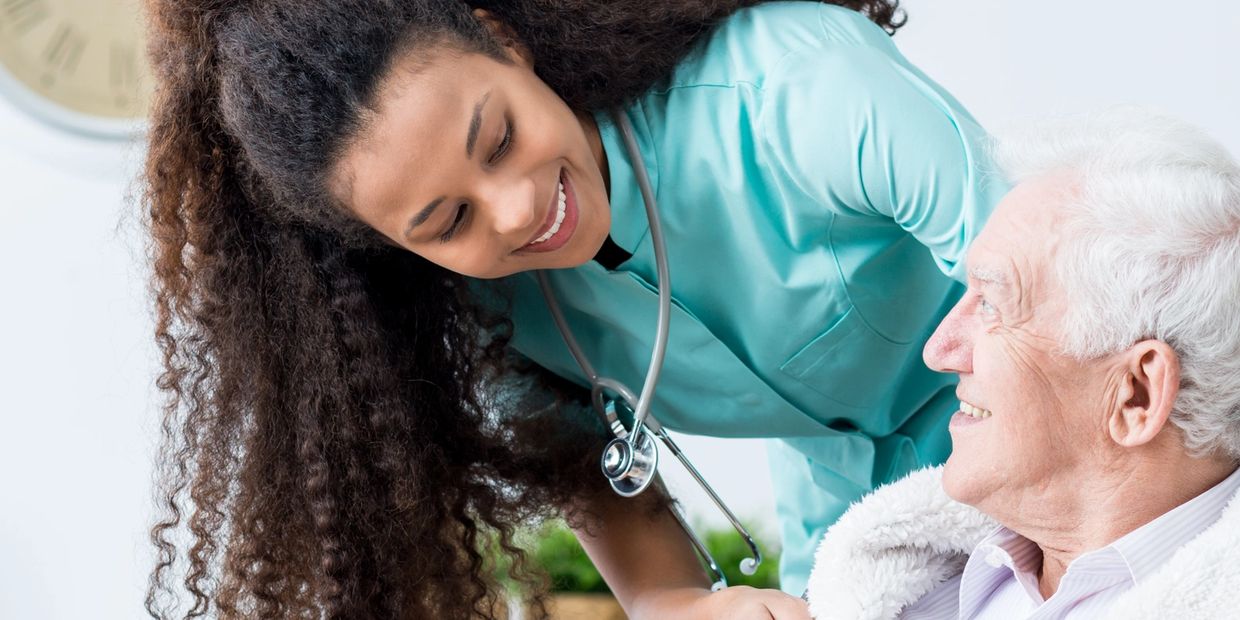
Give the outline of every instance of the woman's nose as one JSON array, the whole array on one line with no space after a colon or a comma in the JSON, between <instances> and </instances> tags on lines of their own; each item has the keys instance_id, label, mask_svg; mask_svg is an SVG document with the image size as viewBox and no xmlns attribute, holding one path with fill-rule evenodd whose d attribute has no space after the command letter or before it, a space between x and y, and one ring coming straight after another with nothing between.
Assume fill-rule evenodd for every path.
<instances>
[{"instance_id":1,"label":"woman's nose","mask_svg":"<svg viewBox=\"0 0 1240 620\"><path fill-rule=\"evenodd\" d=\"M536 202L536 187L529 177L493 183L487 188L484 200L496 233L504 236L521 233L533 234L539 212Z\"/></svg>"},{"instance_id":2,"label":"woman's nose","mask_svg":"<svg viewBox=\"0 0 1240 620\"><path fill-rule=\"evenodd\" d=\"M926 344L923 350L923 360L929 368L938 372L951 373L972 373L973 345L965 314L963 310L964 300L962 300L944 318Z\"/></svg>"}]
</instances>

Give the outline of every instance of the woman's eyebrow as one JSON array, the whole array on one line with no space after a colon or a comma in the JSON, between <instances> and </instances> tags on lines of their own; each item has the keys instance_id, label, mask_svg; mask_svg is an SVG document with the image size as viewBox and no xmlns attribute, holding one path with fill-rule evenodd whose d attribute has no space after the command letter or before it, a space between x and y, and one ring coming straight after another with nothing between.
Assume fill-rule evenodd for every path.
<instances>
[{"instance_id":1,"label":"woman's eyebrow","mask_svg":"<svg viewBox=\"0 0 1240 620\"><path fill-rule=\"evenodd\" d=\"M486 103L491 95L491 91L487 91L474 106L466 141L466 149L467 159L472 159L473 154L481 126L481 112Z\"/></svg>"}]
</instances>

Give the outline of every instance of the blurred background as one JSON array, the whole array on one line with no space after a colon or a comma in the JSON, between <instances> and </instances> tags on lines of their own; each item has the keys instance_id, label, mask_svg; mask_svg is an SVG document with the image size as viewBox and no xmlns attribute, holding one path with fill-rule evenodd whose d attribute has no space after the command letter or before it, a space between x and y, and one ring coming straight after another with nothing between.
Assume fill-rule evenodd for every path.
<instances>
[{"instance_id":1,"label":"blurred background","mask_svg":"<svg viewBox=\"0 0 1240 620\"><path fill-rule=\"evenodd\" d=\"M145 287L144 252L135 187L143 156L142 138L124 121L110 120L139 104L145 94L136 3L125 0L0 0L0 619L114 619L139 617L151 555L145 534L152 516L150 484L159 402L152 384L158 366ZM1240 153L1240 37L1240 4L1218 0L1186 2L1048 0L1034 3L905 0L910 23L895 39L908 57L957 96L989 128L1054 112L1080 111L1121 102L1155 104L1210 131L1235 153ZM728 503L769 539L773 510L762 441L679 437L678 441ZM721 527L723 520L674 464L663 470L695 522ZM79 110L68 114L53 101Z\"/></svg>"}]
</instances>

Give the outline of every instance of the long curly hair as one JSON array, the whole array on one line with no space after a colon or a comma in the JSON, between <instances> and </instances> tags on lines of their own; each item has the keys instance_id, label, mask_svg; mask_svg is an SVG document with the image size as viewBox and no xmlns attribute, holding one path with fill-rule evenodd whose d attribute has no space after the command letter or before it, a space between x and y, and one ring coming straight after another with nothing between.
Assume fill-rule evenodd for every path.
<instances>
[{"instance_id":1,"label":"long curly hair","mask_svg":"<svg viewBox=\"0 0 1240 620\"><path fill-rule=\"evenodd\" d=\"M392 59L444 44L501 58L498 46L470 11L484 7L504 21L531 50L542 78L576 110L598 109L631 100L667 74L718 21L751 1L689 0L649 3L597 0L332 0L149 0L150 53L158 83L150 126L143 200L151 239L156 335L164 366L157 385L166 393L157 491L162 513L151 533L158 555L145 605L151 617L374 618L496 617L500 592L490 558L507 554L508 576L532 588L536 609L541 612L541 581L513 540L516 526L560 513L589 524L589 499L607 490L595 467L606 432L582 402L580 391L507 355L507 322L470 301L466 279L389 245L330 201L326 187L329 170L359 126ZM891 33L901 25L896 1L862 0L837 3L865 13ZM667 498L654 494L643 505L660 510Z\"/></svg>"}]
</instances>

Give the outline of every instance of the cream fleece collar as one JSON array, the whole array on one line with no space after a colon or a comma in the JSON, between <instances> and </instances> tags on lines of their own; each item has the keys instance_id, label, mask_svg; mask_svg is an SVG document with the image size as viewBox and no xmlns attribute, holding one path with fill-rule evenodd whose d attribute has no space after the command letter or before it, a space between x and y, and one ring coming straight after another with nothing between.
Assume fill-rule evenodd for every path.
<instances>
[{"instance_id":1,"label":"cream fleece collar","mask_svg":"<svg viewBox=\"0 0 1240 620\"><path fill-rule=\"evenodd\" d=\"M901 480L878 489L852 507L825 535L818 549L807 589L811 613L818 620L882 620L896 618L901 610L962 571L970 551L999 525L976 509L952 500L941 488L942 467L918 471ZM1176 552L1166 564L1136 587L1122 594L1108 612L1108 618L1128 620L1197 619L1240 617L1240 501L1233 497L1220 519Z\"/></svg>"}]
</instances>

